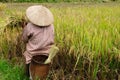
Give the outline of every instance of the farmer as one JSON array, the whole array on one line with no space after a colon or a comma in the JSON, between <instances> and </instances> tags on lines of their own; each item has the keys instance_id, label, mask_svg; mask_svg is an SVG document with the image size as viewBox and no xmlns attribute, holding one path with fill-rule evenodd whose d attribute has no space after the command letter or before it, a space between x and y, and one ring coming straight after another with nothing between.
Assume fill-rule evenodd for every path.
<instances>
[{"instance_id":1,"label":"farmer","mask_svg":"<svg viewBox=\"0 0 120 80\"><path fill-rule=\"evenodd\" d=\"M50 49L51 47L54 43L54 31L53 20L54 22L53 16L49 9L41 5L36 5L34 6L30 6L26 11L26 15L29 21L25 27L24 27L22 35L22 40L25 42L26 46L26 50L23 54L25 58L26 62L26 74L29 78L30 75L29 74L29 65L31 62L33 56L38 55L43 55L48 56L49 54Z\"/></svg>"}]
</instances>

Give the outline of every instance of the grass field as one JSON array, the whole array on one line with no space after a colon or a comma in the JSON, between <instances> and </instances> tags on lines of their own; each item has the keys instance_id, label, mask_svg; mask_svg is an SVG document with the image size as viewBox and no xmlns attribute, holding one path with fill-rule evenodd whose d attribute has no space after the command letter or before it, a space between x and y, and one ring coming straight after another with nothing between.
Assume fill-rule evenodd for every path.
<instances>
[{"instance_id":1,"label":"grass field","mask_svg":"<svg viewBox=\"0 0 120 80\"><path fill-rule=\"evenodd\" d=\"M48 76L48 80L118 80L118 76L120 75L120 9L120 3L100 3L95 4L89 3L91 4L85 3L87 4L81 3L58 3L54 4L50 3L50 4L43 3L43 5L47 6L53 12L55 21L54 23L55 29L55 43L59 48L60 50L57 56L54 58L50 72ZM25 76L23 74L23 70L21 72L20 69L23 69L23 63L23 59L21 59L21 53L24 52L23 44L20 43L22 42L16 38L21 34L22 31L20 27L19 29L20 24L16 25L15 24L19 23L22 19L25 12L25 10L28 6L33 5L32 3L26 4L28 3L13 3L15 4L10 3L9 4L5 4L4 9L2 8L0 12L1 17L0 18L0 24L1 22L0 29L0 59L0 77L5 78L4 80L23 80ZM14 28L10 28L10 24L6 29L5 26L8 22L13 20L13 24L12 24ZM6 78L6 76L10 76L11 75L17 75L12 77L11 78L11 79ZM6 72L11 73L10 71L15 72L11 74L5 74L8 73ZM12 16L12 20L8 19ZM7 69L4 65L8 65ZM9 65L7 62L8 60L10 63ZM11 66L12 64L13 68Z\"/></svg>"}]
</instances>

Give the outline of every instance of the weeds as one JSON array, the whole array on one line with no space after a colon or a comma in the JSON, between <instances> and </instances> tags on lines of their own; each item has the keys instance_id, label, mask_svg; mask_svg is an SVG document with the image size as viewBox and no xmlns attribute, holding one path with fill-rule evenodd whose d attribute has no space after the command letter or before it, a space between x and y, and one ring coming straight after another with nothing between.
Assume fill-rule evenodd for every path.
<instances>
[{"instance_id":1,"label":"weeds","mask_svg":"<svg viewBox=\"0 0 120 80\"><path fill-rule=\"evenodd\" d=\"M7 62L9 61L2 59L0 59L0 76L1 74L0 79L3 80L29 80L25 77L24 73L23 69L24 71L24 69L22 65L16 65L14 66Z\"/></svg>"}]
</instances>

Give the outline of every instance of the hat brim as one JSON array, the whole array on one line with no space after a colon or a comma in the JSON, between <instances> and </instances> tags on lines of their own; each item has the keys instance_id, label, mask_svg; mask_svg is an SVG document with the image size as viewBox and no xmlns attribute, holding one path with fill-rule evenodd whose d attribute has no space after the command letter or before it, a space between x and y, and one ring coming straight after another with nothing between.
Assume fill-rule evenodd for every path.
<instances>
[{"instance_id":1,"label":"hat brim","mask_svg":"<svg viewBox=\"0 0 120 80\"><path fill-rule=\"evenodd\" d=\"M40 26L47 26L53 23L54 22L53 15L49 9L41 5L35 5L37 6L32 6L27 9L26 11L26 15L29 21L34 24Z\"/></svg>"}]
</instances>

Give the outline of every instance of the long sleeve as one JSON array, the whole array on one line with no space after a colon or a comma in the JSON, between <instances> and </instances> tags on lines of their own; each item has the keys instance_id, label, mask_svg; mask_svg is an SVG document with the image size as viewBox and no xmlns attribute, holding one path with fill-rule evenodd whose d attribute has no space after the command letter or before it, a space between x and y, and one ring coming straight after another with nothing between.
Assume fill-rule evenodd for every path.
<instances>
[{"instance_id":1,"label":"long sleeve","mask_svg":"<svg viewBox=\"0 0 120 80\"><path fill-rule=\"evenodd\" d=\"M22 38L23 42L27 43L28 41L27 31L27 27L28 26L24 27L22 35Z\"/></svg>"},{"instance_id":2,"label":"long sleeve","mask_svg":"<svg viewBox=\"0 0 120 80\"><path fill-rule=\"evenodd\" d=\"M31 31L30 30L29 23L28 25L24 27L22 35L22 38L23 42L27 43L31 36Z\"/></svg>"}]
</instances>

